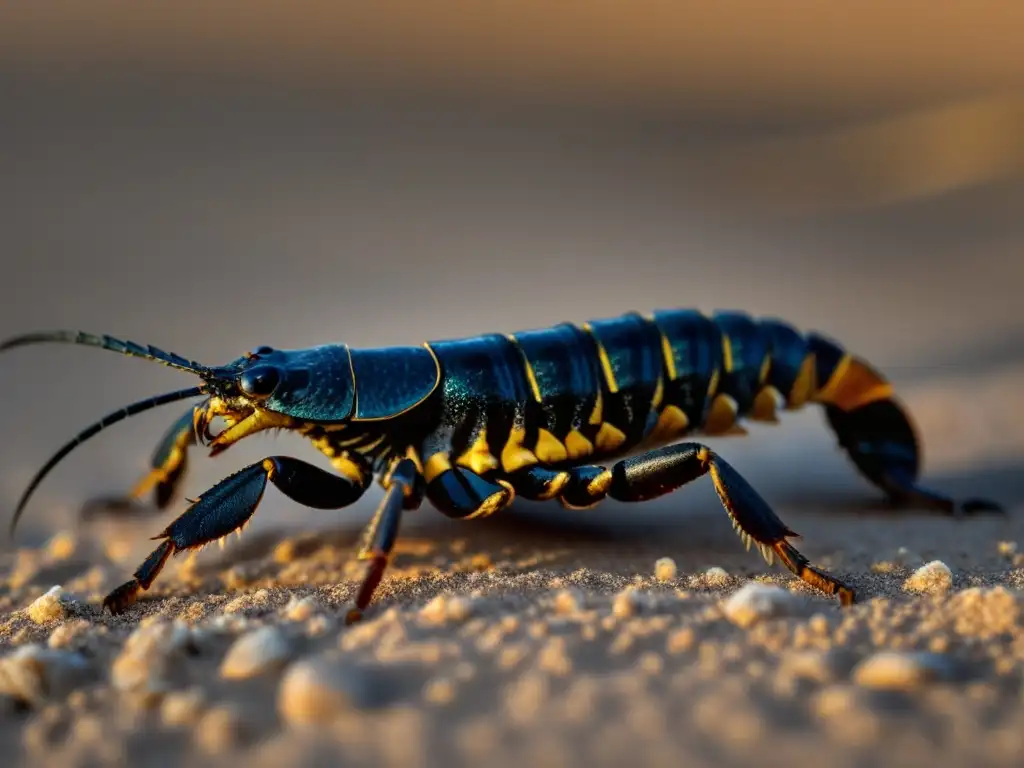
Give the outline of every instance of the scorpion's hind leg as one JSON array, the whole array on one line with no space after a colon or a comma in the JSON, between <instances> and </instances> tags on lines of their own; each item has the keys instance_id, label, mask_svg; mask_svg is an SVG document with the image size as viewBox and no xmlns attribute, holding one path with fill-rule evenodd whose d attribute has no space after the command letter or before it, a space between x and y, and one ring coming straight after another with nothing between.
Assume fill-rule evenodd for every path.
<instances>
[{"instance_id":1,"label":"scorpion's hind leg","mask_svg":"<svg viewBox=\"0 0 1024 768\"><path fill-rule=\"evenodd\" d=\"M799 536L782 522L755 489L730 465L708 447L698 443L681 443L660 448L620 461L610 469L587 465L570 470L571 478L559 496L565 507L584 508L592 506L607 496L622 502L639 502L663 496L706 474L710 474L718 495L742 539L757 544L766 560L771 563L775 554L788 569L808 584L830 595L837 595L844 606L855 602L854 590L826 573L811 566L808 560L788 542L789 538Z\"/></svg>"},{"instance_id":2,"label":"scorpion's hind leg","mask_svg":"<svg viewBox=\"0 0 1024 768\"><path fill-rule=\"evenodd\" d=\"M888 494L893 504L922 507L956 515L980 512L1003 512L1001 505L986 499L971 499L958 501L919 485L920 463L920 443L909 414L895 398L892 387L881 374L864 361L845 354L835 345L820 337L814 337L819 379L827 383L813 398L824 405L828 421L837 436L839 443L865 478Z\"/></svg>"},{"instance_id":3,"label":"scorpion's hind leg","mask_svg":"<svg viewBox=\"0 0 1024 768\"><path fill-rule=\"evenodd\" d=\"M352 476L336 475L297 459L285 456L273 456L251 465L224 479L204 494L155 538L164 540L137 569L132 580L115 589L105 599L102 605L113 613L120 613L135 602L139 591L149 588L171 555L204 546L242 528L251 518L263 496L268 480L294 501L308 507L320 509L337 509L350 505L360 498L368 486L370 475L369 468L353 470Z\"/></svg>"},{"instance_id":4,"label":"scorpion's hind leg","mask_svg":"<svg viewBox=\"0 0 1024 768\"><path fill-rule=\"evenodd\" d=\"M100 497L89 500L84 506L82 512L83 517L88 518L101 514L106 515L114 513L134 512L139 509L135 502L154 490L154 504L159 511L165 509L176 497L187 468L188 450L197 444L194 423L196 408L192 407L181 415L166 432L158 444L152 456L149 470L129 493L122 496Z\"/></svg>"}]
</instances>

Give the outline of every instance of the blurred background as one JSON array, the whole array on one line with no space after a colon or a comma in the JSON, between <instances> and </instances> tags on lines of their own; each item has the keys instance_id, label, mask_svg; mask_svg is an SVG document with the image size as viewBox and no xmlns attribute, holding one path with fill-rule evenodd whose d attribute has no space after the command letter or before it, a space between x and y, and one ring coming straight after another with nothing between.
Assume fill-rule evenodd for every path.
<instances>
[{"instance_id":1,"label":"blurred background","mask_svg":"<svg viewBox=\"0 0 1024 768\"><path fill-rule=\"evenodd\" d=\"M741 308L826 332L887 370L919 416L932 484L952 491L996 495L1018 506L1024 494L1024 303L1024 55L1020 42L1024 6L1014 1L943 4L891 0L858 4L856 11L814 2L453 3L247 2L139 4L94 0L6 5L0 13L0 203L0 336L61 326L120 335L216 365L260 344L296 348L335 340L367 347L526 328L661 307ZM0 487L3 509L11 510L33 471L74 432L127 402L188 385L187 377L162 367L89 349L51 346L11 351L0 360ZM719 448L772 498L872 500L813 410ZM145 469L152 446L177 413L171 406L120 424L75 453L46 482L27 514L21 542L36 540L91 495L128 489ZM195 461L184 491L193 496L248 461L283 451L323 464L310 447L286 437L248 441L215 461ZM350 517L301 509L272 492L255 525L286 519L308 526ZM710 484L689 494L687 504L717 506ZM379 498L374 490L349 516L361 522Z\"/></svg>"}]
</instances>

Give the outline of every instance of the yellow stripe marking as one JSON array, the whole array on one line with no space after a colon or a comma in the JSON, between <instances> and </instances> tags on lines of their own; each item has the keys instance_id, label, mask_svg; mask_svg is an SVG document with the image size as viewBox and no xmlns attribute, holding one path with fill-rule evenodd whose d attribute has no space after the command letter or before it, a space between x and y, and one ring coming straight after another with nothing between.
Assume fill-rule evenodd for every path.
<instances>
[{"instance_id":1,"label":"yellow stripe marking","mask_svg":"<svg viewBox=\"0 0 1024 768\"><path fill-rule=\"evenodd\" d=\"M521 468L538 463L538 458L535 454L524 447L525 431L522 427L514 426L502 451L501 458L501 465L505 472L513 472Z\"/></svg>"},{"instance_id":2,"label":"yellow stripe marking","mask_svg":"<svg viewBox=\"0 0 1024 768\"><path fill-rule=\"evenodd\" d=\"M841 381L845 378L847 371L852 363L852 357L847 354L842 357L828 380L811 398L816 401L827 403L832 401Z\"/></svg>"},{"instance_id":3,"label":"yellow stripe marking","mask_svg":"<svg viewBox=\"0 0 1024 768\"><path fill-rule=\"evenodd\" d=\"M467 468L480 476L499 467L498 459L491 453L486 437L486 432L484 428L478 435L474 441L466 451L456 459L456 464Z\"/></svg>"},{"instance_id":4,"label":"yellow stripe marking","mask_svg":"<svg viewBox=\"0 0 1024 768\"><path fill-rule=\"evenodd\" d=\"M539 403L542 402L542 396L536 378L535 373L529 360L514 334L506 334L507 339L515 345L519 351L524 365L524 369L535 401Z\"/></svg>"},{"instance_id":5,"label":"yellow stripe marking","mask_svg":"<svg viewBox=\"0 0 1024 768\"><path fill-rule=\"evenodd\" d=\"M538 429L538 436L534 452L539 461L547 463L557 463L566 460L568 457L566 446L561 443L551 432L545 429Z\"/></svg>"},{"instance_id":6,"label":"yellow stripe marking","mask_svg":"<svg viewBox=\"0 0 1024 768\"><path fill-rule=\"evenodd\" d=\"M595 444L598 450L605 452L612 452L624 443L626 439L625 434L615 426L607 422L603 422L595 438Z\"/></svg>"},{"instance_id":7,"label":"yellow stripe marking","mask_svg":"<svg viewBox=\"0 0 1024 768\"><path fill-rule=\"evenodd\" d=\"M579 431L574 429L565 437L565 445L568 458L574 460L584 458L594 453L594 445L584 436Z\"/></svg>"},{"instance_id":8,"label":"yellow stripe marking","mask_svg":"<svg viewBox=\"0 0 1024 768\"><path fill-rule=\"evenodd\" d=\"M595 477L587 486L587 492L594 496L602 496L606 495L612 481L612 471L607 469Z\"/></svg>"},{"instance_id":9,"label":"yellow stripe marking","mask_svg":"<svg viewBox=\"0 0 1024 768\"><path fill-rule=\"evenodd\" d=\"M679 406L668 405L661 412L655 427L652 431L650 439L654 441L668 440L684 433L689 426L689 419Z\"/></svg>"},{"instance_id":10,"label":"yellow stripe marking","mask_svg":"<svg viewBox=\"0 0 1024 768\"><path fill-rule=\"evenodd\" d=\"M428 459L423 472L425 481L428 483L445 472L452 469L449 457L445 452L439 452L434 454Z\"/></svg>"},{"instance_id":11,"label":"yellow stripe marking","mask_svg":"<svg viewBox=\"0 0 1024 768\"><path fill-rule=\"evenodd\" d=\"M511 504L515 497L515 492L512 486L504 480L497 480L498 484L502 486L504 490L495 493L485 499L477 509L462 519L467 520L489 516Z\"/></svg>"},{"instance_id":12,"label":"yellow stripe marking","mask_svg":"<svg viewBox=\"0 0 1024 768\"><path fill-rule=\"evenodd\" d=\"M866 363L849 355L845 355L826 385L813 398L820 402L832 404L846 411L851 411L869 403L890 398L894 395L894 388L876 371Z\"/></svg>"},{"instance_id":13,"label":"yellow stripe marking","mask_svg":"<svg viewBox=\"0 0 1024 768\"><path fill-rule=\"evenodd\" d=\"M722 333L723 353L723 365L726 373L732 373L734 364L731 340L728 334Z\"/></svg>"},{"instance_id":14,"label":"yellow stripe marking","mask_svg":"<svg viewBox=\"0 0 1024 768\"><path fill-rule=\"evenodd\" d=\"M768 377L771 365L771 356L767 352L763 360L759 374L759 384L764 384Z\"/></svg>"},{"instance_id":15,"label":"yellow stripe marking","mask_svg":"<svg viewBox=\"0 0 1024 768\"><path fill-rule=\"evenodd\" d=\"M344 454L330 459L331 465L337 472L358 485L364 485L366 480L360 465L353 461Z\"/></svg>"},{"instance_id":16,"label":"yellow stripe marking","mask_svg":"<svg viewBox=\"0 0 1024 768\"><path fill-rule=\"evenodd\" d=\"M716 368L712 373L709 382L706 398L711 398L715 396L721 378L720 369Z\"/></svg>"},{"instance_id":17,"label":"yellow stripe marking","mask_svg":"<svg viewBox=\"0 0 1024 768\"><path fill-rule=\"evenodd\" d=\"M597 336L593 332L592 327L588 324L583 325L584 330L590 333L596 345L601 366L610 393L617 393L619 390L612 368L610 359L603 345Z\"/></svg>"},{"instance_id":18,"label":"yellow stripe marking","mask_svg":"<svg viewBox=\"0 0 1024 768\"><path fill-rule=\"evenodd\" d=\"M590 424L597 425L602 423L603 419L603 394L601 389L599 387L597 394L593 410L588 420Z\"/></svg>"},{"instance_id":19,"label":"yellow stripe marking","mask_svg":"<svg viewBox=\"0 0 1024 768\"><path fill-rule=\"evenodd\" d=\"M720 435L725 434L735 427L738 410L738 405L734 398L726 394L718 394L713 401L702 429L705 434L712 435Z\"/></svg>"},{"instance_id":20,"label":"yellow stripe marking","mask_svg":"<svg viewBox=\"0 0 1024 768\"><path fill-rule=\"evenodd\" d=\"M413 447L411 446L407 448L406 457L413 461L417 471L422 476L424 472L424 467L419 452Z\"/></svg>"},{"instance_id":21,"label":"yellow stripe marking","mask_svg":"<svg viewBox=\"0 0 1024 768\"><path fill-rule=\"evenodd\" d=\"M547 484L543 495L539 497L542 500L548 500L555 497L562 492L571 479L571 475L567 472L558 472Z\"/></svg>"},{"instance_id":22,"label":"yellow stripe marking","mask_svg":"<svg viewBox=\"0 0 1024 768\"><path fill-rule=\"evenodd\" d=\"M801 408L813 397L817 388L816 357L813 353L808 353L802 362L796 379L787 398L787 410L795 410Z\"/></svg>"},{"instance_id":23,"label":"yellow stripe marking","mask_svg":"<svg viewBox=\"0 0 1024 768\"><path fill-rule=\"evenodd\" d=\"M659 375L657 382L655 391L652 398L651 405L651 410L656 410L661 404L664 394L664 384L662 376Z\"/></svg>"},{"instance_id":24,"label":"yellow stripe marking","mask_svg":"<svg viewBox=\"0 0 1024 768\"><path fill-rule=\"evenodd\" d=\"M781 394L774 387L769 385L760 390L754 400L750 416L751 420L760 422L771 423L778 423L778 418L776 414L776 410L781 399Z\"/></svg>"},{"instance_id":25,"label":"yellow stripe marking","mask_svg":"<svg viewBox=\"0 0 1024 768\"><path fill-rule=\"evenodd\" d=\"M664 334L659 332L661 336L661 341L663 357L669 381L675 381L677 377L677 370L675 364L674 356L669 339Z\"/></svg>"},{"instance_id":26,"label":"yellow stripe marking","mask_svg":"<svg viewBox=\"0 0 1024 768\"><path fill-rule=\"evenodd\" d=\"M381 444L384 440L387 435L382 435L368 444L360 447L360 452L368 452L372 450Z\"/></svg>"}]
</instances>

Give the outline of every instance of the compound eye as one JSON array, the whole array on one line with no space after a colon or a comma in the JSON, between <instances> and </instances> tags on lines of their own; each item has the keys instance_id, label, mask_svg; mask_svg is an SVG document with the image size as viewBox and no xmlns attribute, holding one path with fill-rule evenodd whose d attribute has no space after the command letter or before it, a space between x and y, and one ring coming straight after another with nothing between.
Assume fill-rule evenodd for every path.
<instances>
[{"instance_id":1,"label":"compound eye","mask_svg":"<svg viewBox=\"0 0 1024 768\"><path fill-rule=\"evenodd\" d=\"M261 364L246 371L240 377L239 384L243 393L247 396L255 398L263 398L268 397L274 392L280 381L280 373L276 367Z\"/></svg>"},{"instance_id":2,"label":"compound eye","mask_svg":"<svg viewBox=\"0 0 1024 768\"><path fill-rule=\"evenodd\" d=\"M254 357L270 355L275 351L273 347L267 346L260 346L251 351L249 354L250 357Z\"/></svg>"}]
</instances>

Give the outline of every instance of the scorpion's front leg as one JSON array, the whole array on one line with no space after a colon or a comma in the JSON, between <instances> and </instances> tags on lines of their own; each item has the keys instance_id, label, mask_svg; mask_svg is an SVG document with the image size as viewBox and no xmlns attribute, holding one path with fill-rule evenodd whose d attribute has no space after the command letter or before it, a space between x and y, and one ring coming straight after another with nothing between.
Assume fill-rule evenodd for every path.
<instances>
[{"instance_id":1,"label":"scorpion's front leg","mask_svg":"<svg viewBox=\"0 0 1024 768\"><path fill-rule=\"evenodd\" d=\"M150 462L151 468L128 494L121 496L96 498L85 504L84 513L91 514L95 512L110 513L138 509L133 503L152 490L154 491L154 501L158 510L163 510L174 500L187 468L188 450L197 444L194 424L204 405L199 405L189 409L178 418L165 433L155 449Z\"/></svg>"},{"instance_id":2,"label":"scorpion's front leg","mask_svg":"<svg viewBox=\"0 0 1024 768\"><path fill-rule=\"evenodd\" d=\"M140 498L151 489L155 489L155 502L158 509L165 509L174 497L186 470L188 450L197 444L195 425L201 406L197 406L185 412L166 432L153 453L150 472L140 480L130 494L131 498Z\"/></svg>"},{"instance_id":3,"label":"scorpion's front leg","mask_svg":"<svg viewBox=\"0 0 1024 768\"><path fill-rule=\"evenodd\" d=\"M268 479L291 499L305 506L320 509L338 509L352 504L362 496L368 486L371 475L369 468L354 465L351 476L336 475L295 458L284 456L273 456L251 465L223 480L202 496L154 539L164 539L137 569L132 580L111 591L102 604L113 613L119 613L135 602L139 591L149 588L171 555L211 543L241 528L248 522L262 498Z\"/></svg>"},{"instance_id":4,"label":"scorpion's front leg","mask_svg":"<svg viewBox=\"0 0 1024 768\"><path fill-rule=\"evenodd\" d=\"M837 595L844 606L855 602L854 590L814 566L786 540L797 535L782 522L755 489L730 465L708 447L698 443L681 443L657 449L616 463L611 469L589 465L572 468L563 473L553 473L548 470L526 469L510 478L518 491L527 498L545 498L555 490L563 505L572 508L589 508L607 497L624 502L639 502L663 496L704 475L710 474L717 493L738 532L746 542L756 542L769 564L776 554L786 567L804 581L829 595Z\"/></svg>"}]
</instances>

